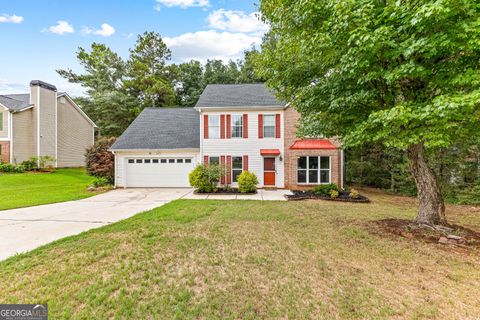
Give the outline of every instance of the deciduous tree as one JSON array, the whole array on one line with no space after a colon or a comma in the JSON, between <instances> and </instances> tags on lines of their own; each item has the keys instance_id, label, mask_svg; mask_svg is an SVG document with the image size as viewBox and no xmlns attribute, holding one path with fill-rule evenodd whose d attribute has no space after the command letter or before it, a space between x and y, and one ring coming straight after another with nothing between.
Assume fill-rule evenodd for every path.
<instances>
[{"instance_id":1,"label":"deciduous tree","mask_svg":"<svg viewBox=\"0 0 480 320\"><path fill-rule=\"evenodd\" d=\"M371 142L406 150L418 191L419 209L416 220L419 224L446 224L444 203L437 178L425 156L426 149L433 150L451 145L456 138L478 134L480 113L479 107L480 95L480 7L478 1L464 0L354 0L344 1L336 0L314 1L262 0L260 6L264 18L268 20L271 27L262 47L262 67L264 75L269 79L269 85L277 90L282 98L292 102L303 115L304 133L342 136L345 145L350 146Z\"/></svg>"}]
</instances>

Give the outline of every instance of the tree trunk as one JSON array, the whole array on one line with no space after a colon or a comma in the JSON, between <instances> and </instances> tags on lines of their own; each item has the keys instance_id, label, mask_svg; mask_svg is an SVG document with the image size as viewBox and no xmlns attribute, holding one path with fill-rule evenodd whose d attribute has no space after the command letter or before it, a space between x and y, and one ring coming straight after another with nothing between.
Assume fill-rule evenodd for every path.
<instances>
[{"instance_id":1,"label":"tree trunk","mask_svg":"<svg viewBox=\"0 0 480 320\"><path fill-rule=\"evenodd\" d=\"M408 157L410 161L410 169L415 180L418 194L419 206L416 222L421 224L436 225L444 225L447 223L445 215L445 207L439 184L434 172L429 166L424 154L424 144L421 143L408 146Z\"/></svg>"}]
</instances>

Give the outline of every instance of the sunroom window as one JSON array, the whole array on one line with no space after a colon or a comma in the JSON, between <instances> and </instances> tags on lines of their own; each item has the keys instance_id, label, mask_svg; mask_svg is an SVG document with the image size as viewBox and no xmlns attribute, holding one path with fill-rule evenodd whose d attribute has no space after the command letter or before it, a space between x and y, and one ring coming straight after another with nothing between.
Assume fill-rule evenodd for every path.
<instances>
[{"instance_id":1,"label":"sunroom window","mask_svg":"<svg viewBox=\"0 0 480 320\"><path fill-rule=\"evenodd\" d=\"M300 184L321 184L330 183L330 157L318 156L306 156L304 157L299 157L297 161L297 182Z\"/></svg>"}]
</instances>

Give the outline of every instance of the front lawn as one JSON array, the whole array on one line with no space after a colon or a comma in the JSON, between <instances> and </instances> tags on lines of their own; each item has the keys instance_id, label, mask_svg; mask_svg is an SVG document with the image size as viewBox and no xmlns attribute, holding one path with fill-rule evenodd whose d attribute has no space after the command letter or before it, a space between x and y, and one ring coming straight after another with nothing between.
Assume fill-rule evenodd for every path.
<instances>
[{"instance_id":1,"label":"front lawn","mask_svg":"<svg viewBox=\"0 0 480 320\"><path fill-rule=\"evenodd\" d=\"M0 175L0 210L31 206L81 199L97 194L92 192L87 191L87 187L91 184L94 179L86 174L85 169L75 168L73 169L59 169L52 173L37 173L29 172L18 174L4 174Z\"/></svg>"},{"instance_id":2,"label":"front lawn","mask_svg":"<svg viewBox=\"0 0 480 320\"><path fill-rule=\"evenodd\" d=\"M136 319L282 319L475 319L480 313L480 259L477 251L460 251L438 244L416 242L406 238L383 237L369 231L371 221L386 218L412 218L416 209L411 199L367 193L373 203L358 204L317 201L288 202L179 200L121 222L65 239L0 263L0 302L5 303L48 303L51 319L98 319L113 318ZM448 207L448 218L455 222L480 230L480 217L476 208Z\"/></svg>"}]
</instances>

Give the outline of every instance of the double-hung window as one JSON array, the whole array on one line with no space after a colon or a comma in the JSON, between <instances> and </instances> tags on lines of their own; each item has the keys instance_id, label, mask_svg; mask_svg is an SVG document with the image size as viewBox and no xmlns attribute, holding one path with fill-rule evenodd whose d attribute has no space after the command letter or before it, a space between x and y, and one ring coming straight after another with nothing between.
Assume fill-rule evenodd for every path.
<instances>
[{"instance_id":1,"label":"double-hung window","mask_svg":"<svg viewBox=\"0 0 480 320\"><path fill-rule=\"evenodd\" d=\"M0 131L3 131L4 130L3 125L3 114L4 113L0 112Z\"/></svg>"},{"instance_id":2,"label":"double-hung window","mask_svg":"<svg viewBox=\"0 0 480 320\"><path fill-rule=\"evenodd\" d=\"M275 136L276 129L275 126L275 115L264 115L263 118L263 136L266 138L274 138Z\"/></svg>"},{"instance_id":3,"label":"double-hung window","mask_svg":"<svg viewBox=\"0 0 480 320\"><path fill-rule=\"evenodd\" d=\"M218 115L209 115L208 118L208 137L211 138L217 139L220 138L220 116Z\"/></svg>"},{"instance_id":4,"label":"double-hung window","mask_svg":"<svg viewBox=\"0 0 480 320\"><path fill-rule=\"evenodd\" d=\"M209 164L214 165L219 165L220 163L220 157L216 156L212 156L214 157L209 157Z\"/></svg>"},{"instance_id":5,"label":"double-hung window","mask_svg":"<svg viewBox=\"0 0 480 320\"><path fill-rule=\"evenodd\" d=\"M243 169L243 157L232 157L232 180L233 182L237 182L237 180L238 176L242 173Z\"/></svg>"},{"instance_id":6,"label":"double-hung window","mask_svg":"<svg viewBox=\"0 0 480 320\"><path fill-rule=\"evenodd\" d=\"M330 183L330 157L316 156L306 156L304 157L299 157L297 161L297 182L300 184L321 184Z\"/></svg>"},{"instance_id":7,"label":"double-hung window","mask_svg":"<svg viewBox=\"0 0 480 320\"><path fill-rule=\"evenodd\" d=\"M243 136L243 116L241 115L232 115L231 118L231 128L232 126L231 137L234 138L242 138Z\"/></svg>"}]
</instances>

